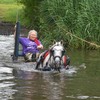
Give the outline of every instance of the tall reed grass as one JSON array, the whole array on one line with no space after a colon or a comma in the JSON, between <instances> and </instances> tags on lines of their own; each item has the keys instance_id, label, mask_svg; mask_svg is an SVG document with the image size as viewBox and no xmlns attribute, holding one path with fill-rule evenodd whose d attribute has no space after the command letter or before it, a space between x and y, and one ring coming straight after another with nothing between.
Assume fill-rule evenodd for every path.
<instances>
[{"instance_id":1,"label":"tall reed grass","mask_svg":"<svg viewBox=\"0 0 100 100\"><path fill-rule=\"evenodd\" d=\"M90 44L88 44L84 42L77 38L73 37L73 35L86 40L87 41L99 44L100 46L100 0L16 0L18 1L23 4L24 4L25 8L24 7L25 15L25 19L29 22L26 24L32 27L30 28L34 28L38 30L40 38L43 40L44 44L48 46L54 39L57 40L64 40L66 46L70 46L74 48L91 48ZM72 34L72 35L67 34L68 32Z\"/></svg>"},{"instance_id":2,"label":"tall reed grass","mask_svg":"<svg viewBox=\"0 0 100 100\"><path fill-rule=\"evenodd\" d=\"M65 42L65 44L71 46L75 48L87 48L90 46L86 43L85 43L70 35L66 35L67 32L70 32L75 35L81 38L94 43L100 44L100 10L100 0L66 0L47 0L43 1L40 8L41 16L40 15L41 28L44 30L46 30L46 32L44 31L45 38L43 39L48 40L52 40L54 39L59 40L63 39ZM46 37L47 35L48 37L48 38Z\"/></svg>"}]
</instances>

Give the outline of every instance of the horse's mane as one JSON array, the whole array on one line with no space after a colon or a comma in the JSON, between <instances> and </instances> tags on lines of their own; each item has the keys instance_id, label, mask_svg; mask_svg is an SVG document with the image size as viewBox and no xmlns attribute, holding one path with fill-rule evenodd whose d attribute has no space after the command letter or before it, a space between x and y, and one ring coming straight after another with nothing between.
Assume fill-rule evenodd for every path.
<instances>
[{"instance_id":1,"label":"horse's mane","mask_svg":"<svg viewBox=\"0 0 100 100\"><path fill-rule=\"evenodd\" d=\"M63 42L61 41L59 42L54 42L52 46L49 47L49 49L55 48L54 47L59 45L63 46Z\"/></svg>"}]
</instances>

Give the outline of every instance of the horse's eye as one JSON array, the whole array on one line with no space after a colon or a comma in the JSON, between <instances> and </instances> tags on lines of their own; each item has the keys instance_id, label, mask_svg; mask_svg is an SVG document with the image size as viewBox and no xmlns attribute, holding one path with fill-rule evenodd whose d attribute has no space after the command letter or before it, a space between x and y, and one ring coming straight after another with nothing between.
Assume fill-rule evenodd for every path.
<instances>
[{"instance_id":1,"label":"horse's eye","mask_svg":"<svg viewBox=\"0 0 100 100\"><path fill-rule=\"evenodd\" d=\"M65 51L64 49L62 52L63 56L65 52Z\"/></svg>"}]
</instances>

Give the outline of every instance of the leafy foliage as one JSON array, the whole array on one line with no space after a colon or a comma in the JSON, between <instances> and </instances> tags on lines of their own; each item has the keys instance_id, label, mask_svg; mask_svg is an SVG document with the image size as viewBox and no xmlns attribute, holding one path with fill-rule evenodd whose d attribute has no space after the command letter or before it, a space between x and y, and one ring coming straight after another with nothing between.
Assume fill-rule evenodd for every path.
<instances>
[{"instance_id":1,"label":"leafy foliage","mask_svg":"<svg viewBox=\"0 0 100 100\"><path fill-rule=\"evenodd\" d=\"M90 46L76 38L71 35L67 34L68 32L88 41L100 44L100 7L100 0L17 0L19 1L25 5L25 9L24 7L25 13L25 18L28 18L29 24L31 26L35 28L39 31L40 35L40 39L41 37L46 45L47 45L51 43L55 38L55 40L59 40L63 39L65 43L65 45L69 45L76 48L85 48Z\"/></svg>"},{"instance_id":2,"label":"leafy foliage","mask_svg":"<svg viewBox=\"0 0 100 100\"><path fill-rule=\"evenodd\" d=\"M27 26L31 28L34 27L35 29L39 29L39 21L40 9L39 11L40 2L43 0L17 0L17 2L19 2L24 5L23 10L24 8L24 16L26 17L23 17L27 20L23 20L26 22L24 23L28 25Z\"/></svg>"}]
</instances>

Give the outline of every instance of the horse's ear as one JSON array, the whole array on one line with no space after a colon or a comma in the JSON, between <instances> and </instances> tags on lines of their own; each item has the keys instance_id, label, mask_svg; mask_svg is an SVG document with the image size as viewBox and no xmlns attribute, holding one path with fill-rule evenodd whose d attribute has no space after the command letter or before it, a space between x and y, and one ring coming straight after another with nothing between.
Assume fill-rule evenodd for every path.
<instances>
[{"instance_id":1,"label":"horse's ear","mask_svg":"<svg viewBox=\"0 0 100 100\"><path fill-rule=\"evenodd\" d=\"M54 45L56 42L56 40L54 40L53 43Z\"/></svg>"},{"instance_id":2,"label":"horse's ear","mask_svg":"<svg viewBox=\"0 0 100 100\"><path fill-rule=\"evenodd\" d=\"M51 45L49 45L49 50L51 47Z\"/></svg>"},{"instance_id":3,"label":"horse's ear","mask_svg":"<svg viewBox=\"0 0 100 100\"><path fill-rule=\"evenodd\" d=\"M63 40L60 41L63 46Z\"/></svg>"}]
</instances>

